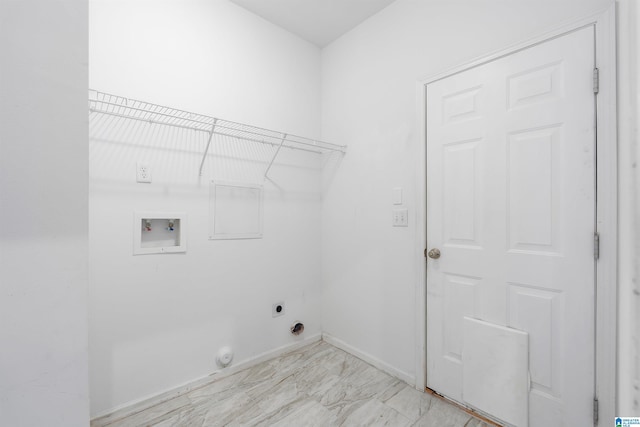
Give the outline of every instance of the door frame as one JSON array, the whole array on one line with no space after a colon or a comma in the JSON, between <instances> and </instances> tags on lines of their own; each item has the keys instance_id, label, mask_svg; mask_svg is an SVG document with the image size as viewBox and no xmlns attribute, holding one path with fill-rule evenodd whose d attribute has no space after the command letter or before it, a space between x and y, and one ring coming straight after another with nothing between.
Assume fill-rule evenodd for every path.
<instances>
[{"instance_id":1,"label":"door frame","mask_svg":"<svg viewBox=\"0 0 640 427\"><path fill-rule=\"evenodd\" d=\"M599 88L596 105L597 142L596 151L596 225L600 238L600 256L596 262L595 365L595 397L598 401L599 420L611 421L617 414L617 245L618 238L617 223L618 202L617 165L616 60L616 3L604 10L536 37L420 80L417 83L417 121L422 142L419 146L417 158L416 209L416 237L415 248L417 269L416 274L416 388L423 391L426 386L427 355L426 338L426 315L427 287L425 248L427 248L426 186L426 88L428 84L542 43L587 26L593 26L595 30L595 54L596 66L599 70Z\"/></svg>"}]
</instances>

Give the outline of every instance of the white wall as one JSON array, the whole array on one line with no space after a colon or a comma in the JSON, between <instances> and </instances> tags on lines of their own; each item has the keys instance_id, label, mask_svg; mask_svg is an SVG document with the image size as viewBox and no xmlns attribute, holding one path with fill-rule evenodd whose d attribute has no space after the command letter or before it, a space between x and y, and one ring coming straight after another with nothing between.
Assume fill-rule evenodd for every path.
<instances>
[{"instance_id":1,"label":"white wall","mask_svg":"<svg viewBox=\"0 0 640 427\"><path fill-rule=\"evenodd\" d=\"M284 329L299 315L310 333L320 332L319 297L322 272L322 330L411 380L416 374L415 291L419 267L415 254L416 177L418 144L422 143L417 125L416 81L484 55L610 5L612 0L513 1L499 0L420 1L400 0L326 48L321 57L315 48L224 1L93 1L91 5L91 87L230 119L317 137L321 117L323 139L349 145L348 156L324 169L324 200L319 218L318 162L313 158L290 155L273 171L276 183L266 182L265 240L242 242L213 242L206 240L207 179L258 180L268 152L254 148L223 149L207 163L205 179L197 180L198 151L205 145L201 136L100 119L93 122L91 147L92 411L93 416L214 371L213 353L223 344L233 344L238 362L291 341ZM131 257L131 212L136 209L186 210L189 214L189 251L185 256ZM411 225L407 228L391 228L391 188L403 187ZM140 157L150 161L155 179L152 185L134 184L134 164ZM269 312L272 301L286 299L289 316L273 321ZM322 251L315 246L322 239Z\"/></svg>"},{"instance_id":2,"label":"white wall","mask_svg":"<svg viewBox=\"0 0 640 427\"><path fill-rule=\"evenodd\" d=\"M0 221L0 414L0 424L8 426L87 426L89 419L87 348L87 304L88 163L86 99L87 85L87 6L86 0L5 0L0 3Z\"/></svg>"},{"instance_id":3,"label":"white wall","mask_svg":"<svg viewBox=\"0 0 640 427\"><path fill-rule=\"evenodd\" d=\"M590 14L611 4L611 0L513 1L490 0L426 1L399 0L323 50L322 57L322 138L349 143L349 152L327 183L323 206L323 301L323 331L401 373L406 378L415 379L416 369L416 290L419 279L416 252L417 240L415 223L418 146L422 143L418 126L417 81L530 38L561 24ZM393 187L403 187L409 215L409 228L391 228L391 191Z\"/></svg>"},{"instance_id":4,"label":"white wall","mask_svg":"<svg viewBox=\"0 0 640 427\"><path fill-rule=\"evenodd\" d=\"M91 415L95 416L216 372L215 353L225 344L235 349L234 365L296 341L288 329L295 319L305 322L305 337L320 333L320 159L313 154L284 151L272 168L265 189L264 238L259 240L208 241L209 179L259 183L273 149L235 141L215 140L201 180L197 172L207 136L195 132L92 115L90 127L90 279L90 325ZM91 1L90 5L90 84L91 88L308 137L319 137L320 79L320 53L317 48L224 0L148 1ZM188 215L188 250L186 254L132 256L133 210L185 211ZM135 184L135 162L148 161L154 178L151 184ZM272 302L285 301L286 315L273 319L271 315Z\"/></svg>"},{"instance_id":5,"label":"white wall","mask_svg":"<svg viewBox=\"0 0 640 427\"><path fill-rule=\"evenodd\" d=\"M620 203L619 226L620 231L619 242L619 353L619 379L618 390L620 415L640 413L640 191L640 175L637 170L640 163L640 151L638 144L640 137L640 8L636 0L619 0L618 18L619 28L618 49L619 69L618 93L619 151L619 183Z\"/></svg>"}]
</instances>

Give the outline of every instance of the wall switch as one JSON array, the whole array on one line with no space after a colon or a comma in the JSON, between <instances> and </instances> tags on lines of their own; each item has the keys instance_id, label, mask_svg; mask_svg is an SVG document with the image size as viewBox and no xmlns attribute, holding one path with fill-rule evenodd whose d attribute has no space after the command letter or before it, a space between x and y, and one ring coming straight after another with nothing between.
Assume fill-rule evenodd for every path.
<instances>
[{"instance_id":1,"label":"wall switch","mask_svg":"<svg viewBox=\"0 0 640 427\"><path fill-rule=\"evenodd\" d=\"M403 190L401 187L397 187L392 189L392 203L395 205L401 205L403 202Z\"/></svg>"},{"instance_id":2,"label":"wall switch","mask_svg":"<svg viewBox=\"0 0 640 427\"><path fill-rule=\"evenodd\" d=\"M408 209L394 209L392 212L392 225L395 227L408 227Z\"/></svg>"},{"instance_id":3,"label":"wall switch","mask_svg":"<svg viewBox=\"0 0 640 427\"><path fill-rule=\"evenodd\" d=\"M152 182L151 177L151 171L149 165L146 163L142 163L138 162L136 165L136 178L138 183L150 183Z\"/></svg>"}]
</instances>

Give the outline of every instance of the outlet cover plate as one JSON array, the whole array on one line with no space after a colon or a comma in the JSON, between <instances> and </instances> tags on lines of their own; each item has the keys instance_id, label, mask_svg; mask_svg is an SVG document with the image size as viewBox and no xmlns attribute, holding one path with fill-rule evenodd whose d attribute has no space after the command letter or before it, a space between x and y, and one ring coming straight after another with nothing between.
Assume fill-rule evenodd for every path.
<instances>
[{"instance_id":1,"label":"outlet cover plate","mask_svg":"<svg viewBox=\"0 0 640 427\"><path fill-rule=\"evenodd\" d=\"M148 163L142 162L137 162L136 165L136 179L138 183L152 183L151 172L150 167Z\"/></svg>"},{"instance_id":2,"label":"outlet cover plate","mask_svg":"<svg viewBox=\"0 0 640 427\"><path fill-rule=\"evenodd\" d=\"M408 209L393 209L392 214L392 226L395 227L408 227Z\"/></svg>"}]
</instances>

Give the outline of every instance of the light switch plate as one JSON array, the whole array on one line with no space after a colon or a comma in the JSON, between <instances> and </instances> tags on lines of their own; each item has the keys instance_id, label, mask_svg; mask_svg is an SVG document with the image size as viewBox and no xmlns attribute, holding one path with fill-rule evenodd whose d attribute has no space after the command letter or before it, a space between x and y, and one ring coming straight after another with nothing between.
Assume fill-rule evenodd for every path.
<instances>
[{"instance_id":1,"label":"light switch plate","mask_svg":"<svg viewBox=\"0 0 640 427\"><path fill-rule=\"evenodd\" d=\"M392 212L392 226L397 227L408 227L408 209L394 209Z\"/></svg>"},{"instance_id":2,"label":"light switch plate","mask_svg":"<svg viewBox=\"0 0 640 427\"><path fill-rule=\"evenodd\" d=\"M401 205L403 202L403 190L401 187L397 187L392 189L392 203L395 205Z\"/></svg>"}]
</instances>

